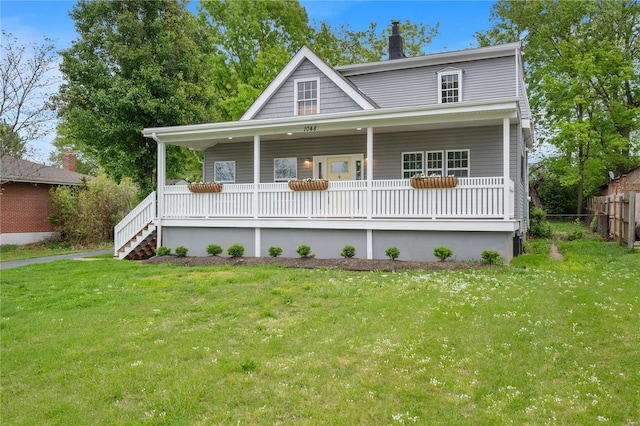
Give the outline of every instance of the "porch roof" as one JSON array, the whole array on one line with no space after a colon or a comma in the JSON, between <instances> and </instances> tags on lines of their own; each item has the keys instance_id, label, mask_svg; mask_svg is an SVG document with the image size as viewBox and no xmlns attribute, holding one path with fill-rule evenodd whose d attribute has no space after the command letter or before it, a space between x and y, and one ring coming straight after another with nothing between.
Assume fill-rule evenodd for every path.
<instances>
[{"instance_id":1,"label":"porch roof","mask_svg":"<svg viewBox=\"0 0 640 426\"><path fill-rule=\"evenodd\" d=\"M525 128L529 126L528 121L521 119L519 113L518 98L513 97L488 101L466 102L461 103L367 110L309 116L299 116L279 118L165 127L143 129L142 134L159 142L186 147L197 150L202 150L220 143L235 143L252 141L255 135L260 135L262 141L315 137L336 134L344 135L357 133L368 127L373 127L378 132L425 130L441 128L501 124L504 118L510 119L511 123L522 123Z\"/></svg>"}]
</instances>

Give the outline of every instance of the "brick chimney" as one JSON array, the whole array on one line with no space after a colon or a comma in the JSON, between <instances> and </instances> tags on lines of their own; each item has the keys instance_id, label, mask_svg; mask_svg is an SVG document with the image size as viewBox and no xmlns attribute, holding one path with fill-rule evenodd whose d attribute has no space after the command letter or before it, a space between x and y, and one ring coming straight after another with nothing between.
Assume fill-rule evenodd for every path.
<instances>
[{"instance_id":1,"label":"brick chimney","mask_svg":"<svg viewBox=\"0 0 640 426\"><path fill-rule=\"evenodd\" d=\"M75 172L76 170L76 156L74 152L70 150L69 150L64 153L62 157L62 161L63 169L68 171L72 171Z\"/></svg>"},{"instance_id":2,"label":"brick chimney","mask_svg":"<svg viewBox=\"0 0 640 426\"><path fill-rule=\"evenodd\" d=\"M405 58L406 56L403 50L403 39L399 32L399 21L392 21L392 34L388 37L389 43L388 47L389 51L389 59L391 60Z\"/></svg>"}]
</instances>

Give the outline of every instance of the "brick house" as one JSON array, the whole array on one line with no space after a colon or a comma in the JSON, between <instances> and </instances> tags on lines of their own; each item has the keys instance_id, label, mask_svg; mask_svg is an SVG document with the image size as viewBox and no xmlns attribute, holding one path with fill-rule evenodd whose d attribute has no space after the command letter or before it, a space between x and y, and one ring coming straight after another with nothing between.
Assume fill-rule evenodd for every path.
<instances>
[{"instance_id":1,"label":"brick house","mask_svg":"<svg viewBox=\"0 0 640 426\"><path fill-rule=\"evenodd\" d=\"M621 176L615 177L604 187L602 195L608 195L624 193L630 191L640 192L640 166L631 169Z\"/></svg>"},{"instance_id":2,"label":"brick house","mask_svg":"<svg viewBox=\"0 0 640 426\"><path fill-rule=\"evenodd\" d=\"M76 172L75 155L69 151L63 155L63 168L54 168L29 161L10 157L2 158L0 165L0 244L26 244L38 241L53 234L53 226L47 219L52 210L50 195L51 188L63 185L81 185L87 176Z\"/></svg>"}]
</instances>

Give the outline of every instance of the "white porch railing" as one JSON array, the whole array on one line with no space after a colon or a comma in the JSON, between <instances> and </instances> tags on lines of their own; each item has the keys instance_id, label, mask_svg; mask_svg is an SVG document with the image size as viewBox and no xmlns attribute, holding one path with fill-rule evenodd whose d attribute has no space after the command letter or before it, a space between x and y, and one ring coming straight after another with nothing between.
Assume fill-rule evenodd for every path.
<instances>
[{"instance_id":1,"label":"white porch railing","mask_svg":"<svg viewBox=\"0 0 640 426\"><path fill-rule=\"evenodd\" d=\"M119 250L151 222L156 218L156 193L155 191L150 194L130 212L115 226L114 233L114 237L115 255L117 255Z\"/></svg>"},{"instance_id":2,"label":"white porch railing","mask_svg":"<svg viewBox=\"0 0 640 426\"><path fill-rule=\"evenodd\" d=\"M161 218L213 218L217 217L250 218L326 218L407 218L435 219L444 218L505 218L505 196L504 177L488 177L484 178L459 178L456 188L428 189L415 189L411 187L408 179L392 180L373 180L371 191L371 211L367 212L367 181L352 181L330 182L327 191L291 191L286 183L258 183L257 195L253 184L225 184L221 193L190 193L186 186L164 186L164 211ZM508 196L513 198L513 193L510 189Z\"/></svg>"}]
</instances>

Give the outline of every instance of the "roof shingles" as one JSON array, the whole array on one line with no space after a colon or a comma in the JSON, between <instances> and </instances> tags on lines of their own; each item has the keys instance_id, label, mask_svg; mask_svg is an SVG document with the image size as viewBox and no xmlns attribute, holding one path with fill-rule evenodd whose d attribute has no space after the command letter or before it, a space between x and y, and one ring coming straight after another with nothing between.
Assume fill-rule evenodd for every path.
<instances>
[{"instance_id":1,"label":"roof shingles","mask_svg":"<svg viewBox=\"0 0 640 426\"><path fill-rule=\"evenodd\" d=\"M87 176L83 174L67 170L47 166L33 162L12 157L5 156L0 161L0 179L1 183L14 182L41 183L63 185L80 185Z\"/></svg>"}]
</instances>

